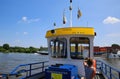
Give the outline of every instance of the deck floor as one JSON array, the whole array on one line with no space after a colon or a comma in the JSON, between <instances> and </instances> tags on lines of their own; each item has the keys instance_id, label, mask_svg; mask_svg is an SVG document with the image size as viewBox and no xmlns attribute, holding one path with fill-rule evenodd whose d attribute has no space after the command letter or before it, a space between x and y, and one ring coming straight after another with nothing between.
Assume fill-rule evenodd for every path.
<instances>
[{"instance_id":1,"label":"deck floor","mask_svg":"<svg viewBox=\"0 0 120 79\"><path fill-rule=\"evenodd\" d=\"M105 79L105 78L102 74L98 73L97 72L94 79ZM28 78L31 79L45 79L45 71L44 73L40 73L41 75L42 76L38 75L41 77L37 78L33 77L34 78ZM83 79L85 78L80 78Z\"/></svg>"},{"instance_id":2,"label":"deck floor","mask_svg":"<svg viewBox=\"0 0 120 79\"><path fill-rule=\"evenodd\" d=\"M95 78L93 79L105 79L105 77L101 74L96 74Z\"/></svg>"},{"instance_id":3,"label":"deck floor","mask_svg":"<svg viewBox=\"0 0 120 79\"><path fill-rule=\"evenodd\" d=\"M101 74L96 74L95 78L93 79L105 79L103 75ZM45 79L45 77L41 78L38 79Z\"/></svg>"}]
</instances>

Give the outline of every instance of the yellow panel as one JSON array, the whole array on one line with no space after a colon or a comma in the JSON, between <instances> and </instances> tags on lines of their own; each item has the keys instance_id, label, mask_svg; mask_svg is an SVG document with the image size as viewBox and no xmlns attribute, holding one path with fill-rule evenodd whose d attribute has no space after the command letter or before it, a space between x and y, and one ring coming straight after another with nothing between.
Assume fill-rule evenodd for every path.
<instances>
[{"instance_id":1,"label":"yellow panel","mask_svg":"<svg viewBox=\"0 0 120 79\"><path fill-rule=\"evenodd\" d=\"M62 79L62 74L52 73L51 76L52 78L50 79Z\"/></svg>"},{"instance_id":2,"label":"yellow panel","mask_svg":"<svg viewBox=\"0 0 120 79\"><path fill-rule=\"evenodd\" d=\"M69 27L65 28L62 28L54 29L54 33L51 32L51 30L47 31L46 35L47 39L49 37L59 36L68 35L90 35L94 36L94 28L88 27Z\"/></svg>"}]
</instances>

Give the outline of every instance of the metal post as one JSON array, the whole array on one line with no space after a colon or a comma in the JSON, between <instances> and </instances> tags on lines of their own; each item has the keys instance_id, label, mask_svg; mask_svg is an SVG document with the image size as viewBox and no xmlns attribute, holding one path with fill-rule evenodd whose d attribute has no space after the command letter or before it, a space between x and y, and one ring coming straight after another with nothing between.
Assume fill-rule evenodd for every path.
<instances>
[{"instance_id":1,"label":"metal post","mask_svg":"<svg viewBox=\"0 0 120 79\"><path fill-rule=\"evenodd\" d=\"M44 70L44 61L42 64L42 73Z\"/></svg>"},{"instance_id":2,"label":"metal post","mask_svg":"<svg viewBox=\"0 0 120 79\"><path fill-rule=\"evenodd\" d=\"M6 78L7 79L9 79L8 74Z\"/></svg>"},{"instance_id":3,"label":"metal post","mask_svg":"<svg viewBox=\"0 0 120 79\"><path fill-rule=\"evenodd\" d=\"M111 67L109 67L110 69L109 78L112 79L112 74L111 76L112 71L111 73Z\"/></svg>"},{"instance_id":4,"label":"metal post","mask_svg":"<svg viewBox=\"0 0 120 79\"><path fill-rule=\"evenodd\" d=\"M120 79L120 71L119 73L119 79Z\"/></svg>"},{"instance_id":5,"label":"metal post","mask_svg":"<svg viewBox=\"0 0 120 79\"><path fill-rule=\"evenodd\" d=\"M101 61L101 70L103 73L103 63Z\"/></svg>"},{"instance_id":6,"label":"metal post","mask_svg":"<svg viewBox=\"0 0 120 79\"><path fill-rule=\"evenodd\" d=\"M107 76L107 67L105 63L105 73Z\"/></svg>"},{"instance_id":7,"label":"metal post","mask_svg":"<svg viewBox=\"0 0 120 79\"><path fill-rule=\"evenodd\" d=\"M32 66L31 65L33 64L30 64L30 69L29 76L31 76L31 70Z\"/></svg>"}]
</instances>

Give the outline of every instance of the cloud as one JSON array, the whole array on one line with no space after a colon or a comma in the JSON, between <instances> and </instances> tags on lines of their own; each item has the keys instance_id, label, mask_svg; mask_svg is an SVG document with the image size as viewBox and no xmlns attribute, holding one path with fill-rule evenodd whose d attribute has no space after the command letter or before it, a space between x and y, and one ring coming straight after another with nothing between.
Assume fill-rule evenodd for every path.
<instances>
[{"instance_id":1,"label":"cloud","mask_svg":"<svg viewBox=\"0 0 120 79\"><path fill-rule=\"evenodd\" d=\"M37 22L41 19L35 18L37 19L30 19L28 22L28 23Z\"/></svg>"},{"instance_id":2,"label":"cloud","mask_svg":"<svg viewBox=\"0 0 120 79\"><path fill-rule=\"evenodd\" d=\"M103 21L104 24L111 24L120 23L120 19L119 18L108 16L110 17L108 17L105 19Z\"/></svg>"},{"instance_id":3,"label":"cloud","mask_svg":"<svg viewBox=\"0 0 120 79\"><path fill-rule=\"evenodd\" d=\"M24 35L27 35L29 33L27 32L23 32Z\"/></svg>"},{"instance_id":4,"label":"cloud","mask_svg":"<svg viewBox=\"0 0 120 79\"><path fill-rule=\"evenodd\" d=\"M41 20L39 18L29 19L27 18L29 17L23 16L20 21L17 22L20 23L28 23L39 22Z\"/></svg>"},{"instance_id":5,"label":"cloud","mask_svg":"<svg viewBox=\"0 0 120 79\"><path fill-rule=\"evenodd\" d=\"M108 37L120 37L120 33L113 33L111 34L107 34Z\"/></svg>"},{"instance_id":6,"label":"cloud","mask_svg":"<svg viewBox=\"0 0 120 79\"><path fill-rule=\"evenodd\" d=\"M28 20L27 17L23 16L25 17L22 17L22 21L25 22L29 21Z\"/></svg>"}]
</instances>

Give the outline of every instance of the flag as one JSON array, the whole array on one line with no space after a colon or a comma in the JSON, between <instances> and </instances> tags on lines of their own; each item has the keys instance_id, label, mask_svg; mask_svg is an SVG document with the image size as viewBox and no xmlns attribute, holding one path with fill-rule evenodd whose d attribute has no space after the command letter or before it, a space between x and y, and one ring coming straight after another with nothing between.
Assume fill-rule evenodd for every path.
<instances>
[{"instance_id":1,"label":"flag","mask_svg":"<svg viewBox=\"0 0 120 79\"><path fill-rule=\"evenodd\" d=\"M63 24L66 24L67 20L65 14L63 12Z\"/></svg>"},{"instance_id":2,"label":"flag","mask_svg":"<svg viewBox=\"0 0 120 79\"><path fill-rule=\"evenodd\" d=\"M56 26L56 25L55 21L53 25Z\"/></svg>"},{"instance_id":3,"label":"flag","mask_svg":"<svg viewBox=\"0 0 120 79\"><path fill-rule=\"evenodd\" d=\"M66 24L66 20L67 22L65 15L63 17L63 24Z\"/></svg>"},{"instance_id":4,"label":"flag","mask_svg":"<svg viewBox=\"0 0 120 79\"><path fill-rule=\"evenodd\" d=\"M80 9L78 7L78 11L77 18L79 19L82 15Z\"/></svg>"}]
</instances>

